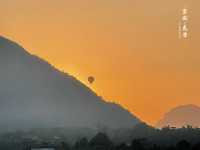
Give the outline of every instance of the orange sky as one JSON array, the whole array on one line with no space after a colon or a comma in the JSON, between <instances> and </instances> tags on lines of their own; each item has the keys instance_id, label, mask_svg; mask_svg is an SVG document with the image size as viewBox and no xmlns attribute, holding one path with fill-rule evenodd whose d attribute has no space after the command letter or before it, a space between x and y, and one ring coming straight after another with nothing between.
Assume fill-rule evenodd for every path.
<instances>
[{"instance_id":1,"label":"orange sky","mask_svg":"<svg viewBox=\"0 0 200 150\"><path fill-rule=\"evenodd\" d=\"M200 52L199 39L200 31L198 27L200 23L199 8L200 2L196 1L171 0L167 1L155 0L150 1L144 0L41 0L7 0L1 2L0 9L0 34L18 42L30 52L46 59L60 69L75 76L83 82L87 84L87 77L91 75L95 76L96 80L95 84L91 87L101 96L110 101L118 102L145 121L151 124L156 123L166 111L173 107L178 105L191 103L200 105ZM185 40L178 39L178 23L180 19L181 10L185 4L189 8L189 25L189 39Z\"/></svg>"}]
</instances>

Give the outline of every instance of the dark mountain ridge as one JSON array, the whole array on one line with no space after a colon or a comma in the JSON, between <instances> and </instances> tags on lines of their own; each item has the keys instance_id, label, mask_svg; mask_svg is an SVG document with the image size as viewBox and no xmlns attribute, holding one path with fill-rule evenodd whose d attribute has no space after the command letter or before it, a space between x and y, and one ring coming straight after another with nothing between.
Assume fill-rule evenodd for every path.
<instances>
[{"instance_id":1,"label":"dark mountain ridge","mask_svg":"<svg viewBox=\"0 0 200 150\"><path fill-rule=\"evenodd\" d=\"M157 124L157 127L170 126L177 127L181 127L185 126L190 125L194 127L200 127L200 118L199 120L200 112L200 107L192 104L188 104L190 105L184 105L176 107L172 109L167 113L164 116Z\"/></svg>"},{"instance_id":2,"label":"dark mountain ridge","mask_svg":"<svg viewBox=\"0 0 200 150\"><path fill-rule=\"evenodd\" d=\"M61 72L47 62L29 53L23 48L17 44L3 37L0 37L0 104L0 118L1 120L0 125L1 129L14 129L50 127L66 127L64 126L89 127L94 128L97 126L105 126L111 128L129 128L140 122L139 119L123 108L120 105L104 101L91 90L72 76L63 72Z\"/></svg>"}]
</instances>

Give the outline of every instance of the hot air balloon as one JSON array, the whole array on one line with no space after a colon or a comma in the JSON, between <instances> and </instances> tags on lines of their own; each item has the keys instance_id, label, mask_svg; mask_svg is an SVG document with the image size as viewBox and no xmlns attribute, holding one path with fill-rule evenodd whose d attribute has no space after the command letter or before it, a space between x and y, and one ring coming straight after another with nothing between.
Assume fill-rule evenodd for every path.
<instances>
[{"instance_id":1,"label":"hot air balloon","mask_svg":"<svg viewBox=\"0 0 200 150\"><path fill-rule=\"evenodd\" d=\"M91 85L95 80L95 78L93 76L89 76L88 79L88 81Z\"/></svg>"}]
</instances>

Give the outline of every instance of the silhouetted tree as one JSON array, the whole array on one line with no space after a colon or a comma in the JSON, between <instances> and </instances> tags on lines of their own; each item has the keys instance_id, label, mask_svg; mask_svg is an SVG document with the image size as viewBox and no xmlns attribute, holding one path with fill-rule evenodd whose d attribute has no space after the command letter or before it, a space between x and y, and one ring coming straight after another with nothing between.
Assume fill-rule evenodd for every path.
<instances>
[{"instance_id":1,"label":"silhouetted tree","mask_svg":"<svg viewBox=\"0 0 200 150\"><path fill-rule=\"evenodd\" d=\"M116 146L115 149L116 150L129 150L129 146L128 146L124 143L121 144Z\"/></svg>"},{"instance_id":2,"label":"silhouetted tree","mask_svg":"<svg viewBox=\"0 0 200 150\"><path fill-rule=\"evenodd\" d=\"M62 150L70 150L71 149L69 145L67 145L69 144L65 142L61 142L59 146L59 149Z\"/></svg>"},{"instance_id":3,"label":"silhouetted tree","mask_svg":"<svg viewBox=\"0 0 200 150\"><path fill-rule=\"evenodd\" d=\"M89 143L90 147L95 150L108 150L112 149L113 145L112 141L111 141L107 135L103 133L99 133L94 137L93 137Z\"/></svg>"},{"instance_id":4,"label":"silhouetted tree","mask_svg":"<svg viewBox=\"0 0 200 150\"><path fill-rule=\"evenodd\" d=\"M179 142L178 142L176 146L176 149L179 150L190 150L191 149L191 145L188 141L184 140L183 140Z\"/></svg>"},{"instance_id":5,"label":"silhouetted tree","mask_svg":"<svg viewBox=\"0 0 200 150\"><path fill-rule=\"evenodd\" d=\"M89 145L89 143L87 139L88 138L83 138L81 139L75 143L74 148L77 150L83 150L88 149Z\"/></svg>"},{"instance_id":6,"label":"silhouetted tree","mask_svg":"<svg viewBox=\"0 0 200 150\"><path fill-rule=\"evenodd\" d=\"M161 149L158 145L154 144L153 145L150 149L151 150L161 150Z\"/></svg>"},{"instance_id":7,"label":"silhouetted tree","mask_svg":"<svg viewBox=\"0 0 200 150\"><path fill-rule=\"evenodd\" d=\"M131 150L145 150L144 145L144 139L136 139L132 141L131 146Z\"/></svg>"},{"instance_id":8,"label":"silhouetted tree","mask_svg":"<svg viewBox=\"0 0 200 150\"><path fill-rule=\"evenodd\" d=\"M176 150L176 147L174 146L169 146L164 150Z\"/></svg>"},{"instance_id":9,"label":"silhouetted tree","mask_svg":"<svg viewBox=\"0 0 200 150\"><path fill-rule=\"evenodd\" d=\"M200 142L199 142L193 146L192 149L193 150L200 150Z\"/></svg>"}]
</instances>

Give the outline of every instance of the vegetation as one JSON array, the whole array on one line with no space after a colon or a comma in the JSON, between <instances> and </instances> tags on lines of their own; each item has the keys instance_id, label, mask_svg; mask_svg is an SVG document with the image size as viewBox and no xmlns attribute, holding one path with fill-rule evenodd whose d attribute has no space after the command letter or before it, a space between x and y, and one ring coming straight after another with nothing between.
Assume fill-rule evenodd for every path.
<instances>
[{"instance_id":1,"label":"vegetation","mask_svg":"<svg viewBox=\"0 0 200 150\"><path fill-rule=\"evenodd\" d=\"M0 137L0 149L5 150L29 150L36 145L45 147L54 147L58 150L200 150L200 129L189 126L181 128L177 128L167 127L160 129L156 129L145 124L141 124L131 129L127 129L109 130L104 128L104 132L97 133L93 136L86 136L80 135L75 138L71 134L64 133L70 130L58 129L49 129L44 132L43 129L36 129L29 131L21 131L10 133L2 134ZM69 137L73 137L73 141L71 138Z\"/></svg>"}]
</instances>

